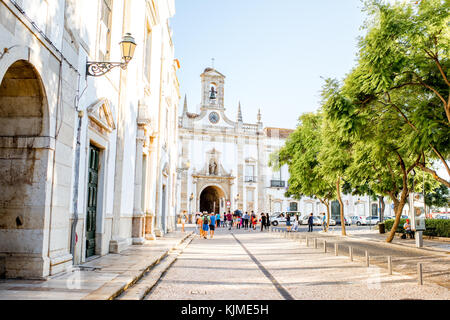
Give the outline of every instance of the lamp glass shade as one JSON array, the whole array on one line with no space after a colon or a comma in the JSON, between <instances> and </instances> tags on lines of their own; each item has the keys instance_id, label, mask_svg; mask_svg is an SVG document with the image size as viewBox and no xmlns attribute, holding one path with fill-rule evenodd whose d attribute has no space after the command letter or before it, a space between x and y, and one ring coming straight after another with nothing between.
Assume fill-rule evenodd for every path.
<instances>
[{"instance_id":1,"label":"lamp glass shade","mask_svg":"<svg viewBox=\"0 0 450 320\"><path fill-rule=\"evenodd\" d=\"M135 40L131 35L130 33L126 33L121 42L120 43L121 51L122 55L122 59L127 63L132 60L135 50L136 46Z\"/></svg>"}]
</instances>

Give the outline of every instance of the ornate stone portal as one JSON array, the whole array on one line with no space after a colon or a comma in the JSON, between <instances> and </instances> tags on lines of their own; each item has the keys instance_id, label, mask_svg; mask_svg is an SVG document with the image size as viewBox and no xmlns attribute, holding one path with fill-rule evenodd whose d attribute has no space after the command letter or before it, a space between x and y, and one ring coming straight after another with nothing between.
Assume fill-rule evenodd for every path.
<instances>
[{"instance_id":1,"label":"ornate stone portal","mask_svg":"<svg viewBox=\"0 0 450 320\"><path fill-rule=\"evenodd\" d=\"M226 202L230 201L231 187L233 185L235 177L233 177L231 173L226 172L226 171L219 161L220 157L220 152L213 148L212 150L206 153L205 165L201 171L196 172L192 175L194 184L196 185L197 193L196 197L197 203L195 210L202 212L206 211L209 212L222 212L226 210Z\"/></svg>"}]
</instances>

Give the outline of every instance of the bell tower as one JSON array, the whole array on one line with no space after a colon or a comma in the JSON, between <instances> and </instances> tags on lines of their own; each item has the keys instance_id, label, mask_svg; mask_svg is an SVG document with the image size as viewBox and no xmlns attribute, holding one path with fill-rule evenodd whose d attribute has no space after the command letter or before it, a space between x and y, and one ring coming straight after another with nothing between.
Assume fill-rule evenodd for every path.
<instances>
[{"instance_id":1,"label":"bell tower","mask_svg":"<svg viewBox=\"0 0 450 320\"><path fill-rule=\"evenodd\" d=\"M224 84L225 76L216 70L212 68L206 68L201 75L202 83L202 99L201 104L202 108L210 109L208 108L217 109L224 109Z\"/></svg>"}]
</instances>

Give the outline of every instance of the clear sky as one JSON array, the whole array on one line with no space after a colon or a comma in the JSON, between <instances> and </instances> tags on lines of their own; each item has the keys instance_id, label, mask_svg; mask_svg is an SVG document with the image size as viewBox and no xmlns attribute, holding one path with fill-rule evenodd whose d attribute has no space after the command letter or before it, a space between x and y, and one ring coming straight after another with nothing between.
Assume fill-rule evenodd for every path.
<instances>
[{"instance_id":1,"label":"clear sky","mask_svg":"<svg viewBox=\"0 0 450 320\"><path fill-rule=\"evenodd\" d=\"M362 34L361 27L366 16L361 10L362 4L359 0L176 0L176 16L171 20L176 57L181 61L181 68L178 73L182 98L180 110L186 93L190 112L197 112L201 90L200 75L206 67L210 67L212 63L211 58L215 58L214 67L225 76L225 106L227 116L232 120L236 120L238 103L241 101L244 122L255 124L258 108L261 109L264 126L269 127L295 128L299 116L303 113L317 110L319 106L321 88L324 82L323 78L331 77L341 79L356 65L357 39Z\"/></svg>"}]
</instances>

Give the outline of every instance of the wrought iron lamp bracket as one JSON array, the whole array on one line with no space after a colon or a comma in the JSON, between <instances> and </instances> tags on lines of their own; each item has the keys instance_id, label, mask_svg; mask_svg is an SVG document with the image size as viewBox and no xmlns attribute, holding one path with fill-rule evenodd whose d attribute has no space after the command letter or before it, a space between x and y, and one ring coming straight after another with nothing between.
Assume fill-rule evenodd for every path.
<instances>
[{"instance_id":1,"label":"wrought iron lamp bracket","mask_svg":"<svg viewBox=\"0 0 450 320\"><path fill-rule=\"evenodd\" d=\"M124 62L91 62L87 61L86 66L86 77L89 76L99 77L104 75L113 69L113 68L118 67L122 68L124 71L127 67L128 63Z\"/></svg>"}]
</instances>

